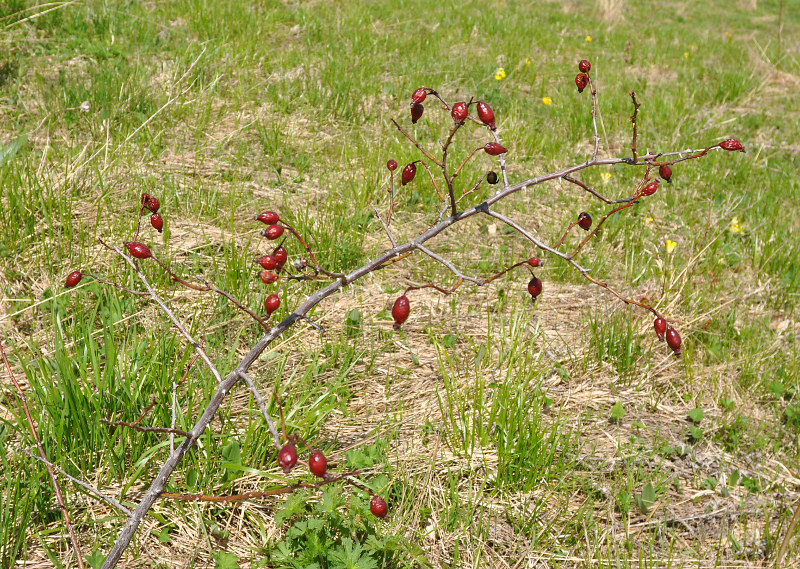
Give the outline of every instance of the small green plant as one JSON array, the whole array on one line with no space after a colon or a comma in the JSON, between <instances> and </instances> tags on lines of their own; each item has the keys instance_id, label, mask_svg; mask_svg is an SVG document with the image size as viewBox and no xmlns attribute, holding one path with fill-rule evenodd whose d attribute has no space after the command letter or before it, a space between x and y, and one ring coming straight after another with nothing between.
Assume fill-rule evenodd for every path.
<instances>
[{"instance_id":1,"label":"small green plant","mask_svg":"<svg viewBox=\"0 0 800 569\"><path fill-rule=\"evenodd\" d=\"M633 499L638 509L645 515L649 513L656 501L656 493L654 487L649 483L644 485L641 493L634 496Z\"/></svg>"},{"instance_id":2,"label":"small green plant","mask_svg":"<svg viewBox=\"0 0 800 569\"><path fill-rule=\"evenodd\" d=\"M609 418L610 423L620 423L624 417L626 413L625 409L621 402L616 402L612 407L610 411Z\"/></svg>"}]
</instances>

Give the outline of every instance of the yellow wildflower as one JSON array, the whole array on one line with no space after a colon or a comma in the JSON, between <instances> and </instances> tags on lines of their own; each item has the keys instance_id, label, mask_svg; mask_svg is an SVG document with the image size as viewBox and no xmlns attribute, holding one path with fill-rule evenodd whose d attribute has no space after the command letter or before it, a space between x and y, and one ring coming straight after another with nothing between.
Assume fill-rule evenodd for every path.
<instances>
[{"instance_id":1,"label":"yellow wildflower","mask_svg":"<svg viewBox=\"0 0 800 569\"><path fill-rule=\"evenodd\" d=\"M589 35L588 34L585 38L585 42L590 42L592 41L592 37Z\"/></svg>"},{"instance_id":2,"label":"yellow wildflower","mask_svg":"<svg viewBox=\"0 0 800 569\"><path fill-rule=\"evenodd\" d=\"M665 251L666 249L667 254L672 254L672 253L677 245L677 243L671 240L667 239L667 240L664 245Z\"/></svg>"},{"instance_id":3,"label":"yellow wildflower","mask_svg":"<svg viewBox=\"0 0 800 569\"><path fill-rule=\"evenodd\" d=\"M691 51L694 51L696 48L696 46L692 44L692 45L689 46Z\"/></svg>"},{"instance_id":4,"label":"yellow wildflower","mask_svg":"<svg viewBox=\"0 0 800 569\"><path fill-rule=\"evenodd\" d=\"M543 104L546 105L552 105L552 100L548 97L543 97L542 100Z\"/></svg>"},{"instance_id":5,"label":"yellow wildflower","mask_svg":"<svg viewBox=\"0 0 800 569\"><path fill-rule=\"evenodd\" d=\"M609 181L611 177L611 173L609 172L602 172L604 173L600 173L600 176L603 180L604 184L607 184Z\"/></svg>"},{"instance_id":6,"label":"yellow wildflower","mask_svg":"<svg viewBox=\"0 0 800 569\"><path fill-rule=\"evenodd\" d=\"M731 38L732 36L731 32L727 31L726 30L725 34L727 38Z\"/></svg>"},{"instance_id":7,"label":"yellow wildflower","mask_svg":"<svg viewBox=\"0 0 800 569\"><path fill-rule=\"evenodd\" d=\"M654 220L655 219L651 216L649 216L645 221L646 224L649 224L653 222Z\"/></svg>"},{"instance_id":8,"label":"yellow wildflower","mask_svg":"<svg viewBox=\"0 0 800 569\"><path fill-rule=\"evenodd\" d=\"M689 52L685 52L683 56L686 59L688 59L690 55Z\"/></svg>"},{"instance_id":9,"label":"yellow wildflower","mask_svg":"<svg viewBox=\"0 0 800 569\"><path fill-rule=\"evenodd\" d=\"M495 72L494 76L496 80L500 81L506 77L506 73L503 67L498 67Z\"/></svg>"},{"instance_id":10,"label":"yellow wildflower","mask_svg":"<svg viewBox=\"0 0 800 569\"><path fill-rule=\"evenodd\" d=\"M738 218L739 217L734 216L731 221L729 226L729 230L733 233L739 233L743 232L746 228L746 224L742 223Z\"/></svg>"},{"instance_id":11,"label":"yellow wildflower","mask_svg":"<svg viewBox=\"0 0 800 569\"><path fill-rule=\"evenodd\" d=\"M528 66L532 63L530 58L528 57L526 57L525 61L525 65Z\"/></svg>"}]
</instances>

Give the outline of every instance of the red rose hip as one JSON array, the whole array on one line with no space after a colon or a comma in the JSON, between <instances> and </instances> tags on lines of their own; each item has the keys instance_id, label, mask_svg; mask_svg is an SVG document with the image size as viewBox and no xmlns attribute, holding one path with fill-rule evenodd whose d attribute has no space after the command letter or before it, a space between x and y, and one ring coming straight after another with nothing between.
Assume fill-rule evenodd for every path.
<instances>
[{"instance_id":1,"label":"red rose hip","mask_svg":"<svg viewBox=\"0 0 800 569\"><path fill-rule=\"evenodd\" d=\"M542 292L542 282L537 276L533 276L528 284L528 291L531 296L534 302Z\"/></svg>"},{"instance_id":2,"label":"red rose hip","mask_svg":"<svg viewBox=\"0 0 800 569\"><path fill-rule=\"evenodd\" d=\"M416 172L416 165L413 163L408 163L404 168L401 175L401 183L403 186L411 182L415 178Z\"/></svg>"},{"instance_id":3,"label":"red rose hip","mask_svg":"<svg viewBox=\"0 0 800 569\"><path fill-rule=\"evenodd\" d=\"M575 83L578 89L578 93L582 93L588 84L588 76L584 73L579 73L575 78Z\"/></svg>"},{"instance_id":4,"label":"red rose hip","mask_svg":"<svg viewBox=\"0 0 800 569\"><path fill-rule=\"evenodd\" d=\"M466 102L458 102L453 105L451 111L451 115L454 121L459 124L463 124L466 119L468 115L468 108Z\"/></svg>"},{"instance_id":5,"label":"red rose hip","mask_svg":"<svg viewBox=\"0 0 800 569\"><path fill-rule=\"evenodd\" d=\"M261 279L264 284L273 284L279 279L278 275L270 271L260 271L259 275Z\"/></svg>"},{"instance_id":6,"label":"red rose hip","mask_svg":"<svg viewBox=\"0 0 800 569\"><path fill-rule=\"evenodd\" d=\"M277 262L276 270L280 271L283 266L284 266L288 259L288 252L283 246L279 246L273 251L272 255Z\"/></svg>"},{"instance_id":7,"label":"red rose hip","mask_svg":"<svg viewBox=\"0 0 800 569\"><path fill-rule=\"evenodd\" d=\"M151 225L154 229L156 229L160 234L163 230L163 218L157 212L151 215L150 221Z\"/></svg>"},{"instance_id":8,"label":"red rose hip","mask_svg":"<svg viewBox=\"0 0 800 569\"><path fill-rule=\"evenodd\" d=\"M83 274L79 271L72 271L66 279L65 285L67 288L71 288L77 285L82 280Z\"/></svg>"},{"instance_id":9,"label":"red rose hip","mask_svg":"<svg viewBox=\"0 0 800 569\"><path fill-rule=\"evenodd\" d=\"M646 185L640 194L643 196L649 196L655 194L658 189L659 184L659 180L655 180Z\"/></svg>"},{"instance_id":10,"label":"red rose hip","mask_svg":"<svg viewBox=\"0 0 800 569\"><path fill-rule=\"evenodd\" d=\"M426 88L422 87L414 91L412 95L412 104L416 104L421 103L426 99L427 93Z\"/></svg>"},{"instance_id":11,"label":"red rose hip","mask_svg":"<svg viewBox=\"0 0 800 569\"><path fill-rule=\"evenodd\" d=\"M664 164L659 167L659 176L667 182L671 184L672 171L671 166Z\"/></svg>"},{"instance_id":12,"label":"red rose hip","mask_svg":"<svg viewBox=\"0 0 800 569\"><path fill-rule=\"evenodd\" d=\"M414 103L411 107L411 116L412 124L416 124L418 120L422 117L424 110L423 104L418 103Z\"/></svg>"},{"instance_id":13,"label":"red rose hip","mask_svg":"<svg viewBox=\"0 0 800 569\"><path fill-rule=\"evenodd\" d=\"M394 328L399 329L402 324L406 321L410 313L410 303L408 297L403 295L395 300L392 310L392 316L394 320Z\"/></svg>"},{"instance_id":14,"label":"red rose hip","mask_svg":"<svg viewBox=\"0 0 800 569\"><path fill-rule=\"evenodd\" d=\"M393 159L389 159L387 162L386 166L388 170L392 172L396 170L398 166L398 165L397 161Z\"/></svg>"},{"instance_id":15,"label":"red rose hip","mask_svg":"<svg viewBox=\"0 0 800 569\"><path fill-rule=\"evenodd\" d=\"M386 517L388 511L388 507L384 499L377 495L374 495L370 502L370 507L371 513L377 517L382 519Z\"/></svg>"},{"instance_id":16,"label":"red rose hip","mask_svg":"<svg viewBox=\"0 0 800 569\"><path fill-rule=\"evenodd\" d=\"M279 216L276 212L272 211L265 211L255 216L255 219L269 226L276 224L280 221Z\"/></svg>"},{"instance_id":17,"label":"red rose hip","mask_svg":"<svg viewBox=\"0 0 800 569\"><path fill-rule=\"evenodd\" d=\"M492 156L496 156L501 154L507 152L506 148L500 144L496 142L490 142L485 144L483 148L486 153Z\"/></svg>"},{"instance_id":18,"label":"red rose hip","mask_svg":"<svg viewBox=\"0 0 800 569\"><path fill-rule=\"evenodd\" d=\"M262 266L266 270L274 270L278 267L278 263L274 256L270 255L266 255L256 259L256 262Z\"/></svg>"},{"instance_id":19,"label":"red rose hip","mask_svg":"<svg viewBox=\"0 0 800 569\"><path fill-rule=\"evenodd\" d=\"M489 126L492 130L496 130L495 117L493 111L490 106L486 103L482 101L478 101L476 105L477 113L480 120L485 124Z\"/></svg>"},{"instance_id":20,"label":"red rose hip","mask_svg":"<svg viewBox=\"0 0 800 569\"><path fill-rule=\"evenodd\" d=\"M153 213L156 213L160 207L160 203L158 199L152 196L150 196L146 202L145 207Z\"/></svg>"},{"instance_id":21,"label":"red rose hip","mask_svg":"<svg viewBox=\"0 0 800 569\"><path fill-rule=\"evenodd\" d=\"M262 235L268 239L275 240L281 237L284 232L284 227L276 224L272 224L267 229L262 231Z\"/></svg>"},{"instance_id":22,"label":"red rose hip","mask_svg":"<svg viewBox=\"0 0 800 569\"><path fill-rule=\"evenodd\" d=\"M669 327L666 332L666 341L668 345L673 351L676 356L681 356L681 339L679 333L671 327Z\"/></svg>"},{"instance_id":23,"label":"red rose hip","mask_svg":"<svg viewBox=\"0 0 800 569\"><path fill-rule=\"evenodd\" d=\"M128 250L130 255L138 259L146 259L152 257L151 252L147 246L142 243L136 242L126 242L125 245Z\"/></svg>"},{"instance_id":24,"label":"red rose hip","mask_svg":"<svg viewBox=\"0 0 800 569\"><path fill-rule=\"evenodd\" d=\"M280 449L278 456L278 464L286 474L289 474L293 467L296 465L298 458L297 450L293 444L288 443Z\"/></svg>"},{"instance_id":25,"label":"red rose hip","mask_svg":"<svg viewBox=\"0 0 800 569\"><path fill-rule=\"evenodd\" d=\"M543 265L543 261L540 258L536 257L532 257L526 262L532 267L538 267Z\"/></svg>"},{"instance_id":26,"label":"red rose hip","mask_svg":"<svg viewBox=\"0 0 800 569\"><path fill-rule=\"evenodd\" d=\"M324 455L320 451L316 451L311 454L309 461L309 469L314 475L324 479L326 473L327 467L327 461Z\"/></svg>"},{"instance_id":27,"label":"red rose hip","mask_svg":"<svg viewBox=\"0 0 800 569\"><path fill-rule=\"evenodd\" d=\"M589 61L584 59L580 61L578 66L580 71L583 73L588 73L591 69L591 64Z\"/></svg>"},{"instance_id":28,"label":"red rose hip","mask_svg":"<svg viewBox=\"0 0 800 569\"><path fill-rule=\"evenodd\" d=\"M592 218L590 214L586 212L580 212L577 223L583 230L587 231L591 228L592 224Z\"/></svg>"},{"instance_id":29,"label":"red rose hip","mask_svg":"<svg viewBox=\"0 0 800 569\"><path fill-rule=\"evenodd\" d=\"M667 327L666 321L661 317L657 317L654 322L654 326L655 332L659 340L664 341Z\"/></svg>"},{"instance_id":30,"label":"red rose hip","mask_svg":"<svg viewBox=\"0 0 800 569\"><path fill-rule=\"evenodd\" d=\"M736 139L726 139L718 145L723 149L729 151L738 151L745 152L743 145Z\"/></svg>"},{"instance_id":31,"label":"red rose hip","mask_svg":"<svg viewBox=\"0 0 800 569\"><path fill-rule=\"evenodd\" d=\"M264 304L266 312L268 317L280 307L281 302L279 296L276 294L270 294L265 300Z\"/></svg>"}]
</instances>

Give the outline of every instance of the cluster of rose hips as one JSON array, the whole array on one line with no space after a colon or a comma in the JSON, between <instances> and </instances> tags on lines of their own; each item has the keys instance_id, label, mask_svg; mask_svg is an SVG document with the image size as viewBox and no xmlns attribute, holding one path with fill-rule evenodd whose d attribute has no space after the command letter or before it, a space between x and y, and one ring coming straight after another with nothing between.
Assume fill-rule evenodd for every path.
<instances>
[{"instance_id":1,"label":"cluster of rose hips","mask_svg":"<svg viewBox=\"0 0 800 569\"><path fill-rule=\"evenodd\" d=\"M278 245L270 254L259 257L255 260L264 270L260 272L259 276L263 283L268 285L278 282L280 273L288 259L288 252L282 245ZM273 241L278 239L284 234L285 228L279 224L280 218L278 214L272 211L264 211L253 218L269 226L260 233L266 238ZM280 297L273 293L265 298L264 305L268 317L280 307Z\"/></svg>"},{"instance_id":2,"label":"cluster of rose hips","mask_svg":"<svg viewBox=\"0 0 800 569\"><path fill-rule=\"evenodd\" d=\"M474 104L476 108L477 115L481 122L486 125L492 130L496 130L496 124L494 112L488 104L483 101L462 102L453 103L451 110L451 116L456 124L463 125L469 116L469 107ZM412 93L411 102L411 118L414 125L421 117L424 110L422 103L427 97L430 94L437 96L439 95L432 89L421 87ZM503 147L496 143L492 143L495 144L492 148L496 153L491 155L496 155L506 151L496 152L497 147ZM492 154L488 148L486 152Z\"/></svg>"},{"instance_id":3,"label":"cluster of rose hips","mask_svg":"<svg viewBox=\"0 0 800 569\"><path fill-rule=\"evenodd\" d=\"M575 77L575 83L578 89L578 93L582 93L590 81L588 73L591 69L591 63L587 60L581 60L578 65L580 73Z\"/></svg>"},{"instance_id":4,"label":"cluster of rose hips","mask_svg":"<svg viewBox=\"0 0 800 569\"><path fill-rule=\"evenodd\" d=\"M298 460L298 454L296 446L296 437L290 437L288 442L282 446L278 453L278 465L281 467L285 474L289 474L296 465ZM327 460L323 453L319 451L313 451L309 457L308 466L310 472L314 475L328 481L331 477L327 470ZM370 504L370 508L373 515L380 518L385 518L388 512L388 508L387 504L383 498L373 493Z\"/></svg>"}]
</instances>

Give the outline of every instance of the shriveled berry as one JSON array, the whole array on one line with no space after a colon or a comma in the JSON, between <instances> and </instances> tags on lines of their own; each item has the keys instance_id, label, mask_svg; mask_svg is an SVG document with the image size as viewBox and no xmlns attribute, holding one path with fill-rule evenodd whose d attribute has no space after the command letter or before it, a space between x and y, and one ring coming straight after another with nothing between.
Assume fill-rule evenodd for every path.
<instances>
[{"instance_id":1,"label":"shriveled berry","mask_svg":"<svg viewBox=\"0 0 800 569\"><path fill-rule=\"evenodd\" d=\"M727 139L720 143L719 145L722 149L730 151L738 151L745 152L743 145L736 139Z\"/></svg>"},{"instance_id":2,"label":"shriveled berry","mask_svg":"<svg viewBox=\"0 0 800 569\"><path fill-rule=\"evenodd\" d=\"M284 266L288 259L288 252L283 246L279 246L273 251L272 256L276 259L277 263L276 269L279 271Z\"/></svg>"},{"instance_id":3,"label":"shriveled berry","mask_svg":"<svg viewBox=\"0 0 800 569\"><path fill-rule=\"evenodd\" d=\"M157 212L151 215L150 221L151 225L154 229L161 233L163 229L163 218Z\"/></svg>"},{"instance_id":4,"label":"shriveled berry","mask_svg":"<svg viewBox=\"0 0 800 569\"><path fill-rule=\"evenodd\" d=\"M411 107L411 116L412 124L416 124L418 120L422 117L424 110L423 104L418 103L414 103Z\"/></svg>"},{"instance_id":5,"label":"shriveled berry","mask_svg":"<svg viewBox=\"0 0 800 569\"><path fill-rule=\"evenodd\" d=\"M578 66L580 71L584 73L588 73L591 69L591 64L587 59L586 61L585 59L580 61Z\"/></svg>"},{"instance_id":6,"label":"shriveled berry","mask_svg":"<svg viewBox=\"0 0 800 569\"><path fill-rule=\"evenodd\" d=\"M543 262L540 258L536 257L532 257L526 262L532 267L536 267L543 266Z\"/></svg>"},{"instance_id":7,"label":"shriveled berry","mask_svg":"<svg viewBox=\"0 0 800 569\"><path fill-rule=\"evenodd\" d=\"M280 307L281 300L277 294L271 294L265 299L264 306L268 317Z\"/></svg>"},{"instance_id":8,"label":"shriveled berry","mask_svg":"<svg viewBox=\"0 0 800 569\"><path fill-rule=\"evenodd\" d=\"M82 280L83 274L79 271L72 271L66 279L65 285L67 288L71 288L77 285Z\"/></svg>"},{"instance_id":9,"label":"shriveled berry","mask_svg":"<svg viewBox=\"0 0 800 569\"><path fill-rule=\"evenodd\" d=\"M658 180L654 180L648 184L644 188L641 193L642 196L649 196L654 194L658 190L659 182Z\"/></svg>"},{"instance_id":10,"label":"shriveled berry","mask_svg":"<svg viewBox=\"0 0 800 569\"><path fill-rule=\"evenodd\" d=\"M146 202L145 207L153 213L155 213L159 210L160 206L160 202L156 197L150 196Z\"/></svg>"},{"instance_id":11,"label":"shriveled berry","mask_svg":"<svg viewBox=\"0 0 800 569\"><path fill-rule=\"evenodd\" d=\"M268 239L275 240L281 237L284 232L284 227L280 225L274 224L268 227L267 229L262 231L262 235Z\"/></svg>"},{"instance_id":12,"label":"shriveled berry","mask_svg":"<svg viewBox=\"0 0 800 569\"><path fill-rule=\"evenodd\" d=\"M655 332L659 340L664 341L667 328L667 323L665 319L661 317L657 317L654 321L654 326Z\"/></svg>"},{"instance_id":13,"label":"shriveled berry","mask_svg":"<svg viewBox=\"0 0 800 569\"><path fill-rule=\"evenodd\" d=\"M385 518L387 514L388 510L388 506L384 499L377 495L374 495L370 502L370 509L372 514L379 518Z\"/></svg>"},{"instance_id":14,"label":"shriveled berry","mask_svg":"<svg viewBox=\"0 0 800 569\"><path fill-rule=\"evenodd\" d=\"M280 449L278 456L278 464L286 474L289 474L293 467L296 465L298 458L297 450L293 444L288 443Z\"/></svg>"},{"instance_id":15,"label":"shriveled berry","mask_svg":"<svg viewBox=\"0 0 800 569\"><path fill-rule=\"evenodd\" d=\"M500 144L496 142L489 142L484 145L484 151L488 154L492 156L496 156L503 153L507 152L506 148Z\"/></svg>"},{"instance_id":16,"label":"shriveled berry","mask_svg":"<svg viewBox=\"0 0 800 569\"><path fill-rule=\"evenodd\" d=\"M414 91L412 95L412 104L422 103L426 99L427 93L426 88L422 87Z\"/></svg>"},{"instance_id":17,"label":"shriveled berry","mask_svg":"<svg viewBox=\"0 0 800 569\"><path fill-rule=\"evenodd\" d=\"M667 182L671 184L672 171L671 166L664 164L659 167L659 176Z\"/></svg>"},{"instance_id":18,"label":"shriveled berry","mask_svg":"<svg viewBox=\"0 0 800 569\"><path fill-rule=\"evenodd\" d=\"M324 455L320 451L316 451L311 454L309 461L309 470L315 475L319 477L324 478L326 473L327 467L327 461Z\"/></svg>"},{"instance_id":19,"label":"shriveled berry","mask_svg":"<svg viewBox=\"0 0 800 569\"><path fill-rule=\"evenodd\" d=\"M260 271L259 275L261 279L264 284L271 284L275 282L279 279L279 276L273 272L269 271Z\"/></svg>"},{"instance_id":20,"label":"shriveled berry","mask_svg":"<svg viewBox=\"0 0 800 569\"><path fill-rule=\"evenodd\" d=\"M587 231L591 228L592 224L592 218L590 214L586 212L580 212L578 219L578 226Z\"/></svg>"},{"instance_id":21,"label":"shriveled berry","mask_svg":"<svg viewBox=\"0 0 800 569\"><path fill-rule=\"evenodd\" d=\"M588 76L584 73L579 73L575 78L575 83L577 87L579 93L582 93L588 84Z\"/></svg>"},{"instance_id":22,"label":"shriveled berry","mask_svg":"<svg viewBox=\"0 0 800 569\"><path fill-rule=\"evenodd\" d=\"M468 108L466 102L458 102L453 105L451 111L451 115L453 119L456 123L461 124L465 121L468 115Z\"/></svg>"},{"instance_id":23,"label":"shriveled berry","mask_svg":"<svg viewBox=\"0 0 800 569\"><path fill-rule=\"evenodd\" d=\"M492 130L496 130L495 117L493 111L490 106L486 103L482 101L478 101L476 105L477 113L480 120L485 124L489 126Z\"/></svg>"},{"instance_id":24,"label":"shriveled berry","mask_svg":"<svg viewBox=\"0 0 800 569\"><path fill-rule=\"evenodd\" d=\"M408 163L404 168L401 175L401 183L403 186L411 182L415 178L416 172L416 165L413 163Z\"/></svg>"},{"instance_id":25,"label":"shriveled berry","mask_svg":"<svg viewBox=\"0 0 800 569\"><path fill-rule=\"evenodd\" d=\"M542 291L542 282L539 278L534 275L531 279L528 284L528 291L531 296L533 301L535 301Z\"/></svg>"},{"instance_id":26,"label":"shriveled berry","mask_svg":"<svg viewBox=\"0 0 800 569\"><path fill-rule=\"evenodd\" d=\"M392 309L392 316L394 320L394 328L399 329L402 324L406 321L410 313L410 302L407 296L403 295L396 299Z\"/></svg>"},{"instance_id":27,"label":"shriveled berry","mask_svg":"<svg viewBox=\"0 0 800 569\"><path fill-rule=\"evenodd\" d=\"M151 252L147 246L142 243L138 242L126 242L125 244L130 254L134 257L138 259L146 259L152 257Z\"/></svg>"},{"instance_id":28,"label":"shriveled berry","mask_svg":"<svg viewBox=\"0 0 800 569\"><path fill-rule=\"evenodd\" d=\"M264 269L269 270L273 270L277 268L278 263L274 256L270 255L266 255L256 259L256 262L261 265Z\"/></svg>"},{"instance_id":29,"label":"shriveled berry","mask_svg":"<svg viewBox=\"0 0 800 569\"><path fill-rule=\"evenodd\" d=\"M270 226L278 223L280 219L278 214L273 211L266 211L255 216L256 220L260 221L266 225Z\"/></svg>"},{"instance_id":30,"label":"shriveled berry","mask_svg":"<svg viewBox=\"0 0 800 569\"><path fill-rule=\"evenodd\" d=\"M498 176L496 172L492 171L489 171L486 177L488 183L493 185L498 183Z\"/></svg>"},{"instance_id":31,"label":"shriveled berry","mask_svg":"<svg viewBox=\"0 0 800 569\"><path fill-rule=\"evenodd\" d=\"M681 340L680 336L677 331L673 327L669 327L666 332L666 341L668 345L673 351L676 356L681 356Z\"/></svg>"},{"instance_id":32,"label":"shriveled berry","mask_svg":"<svg viewBox=\"0 0 800 569\"><path fill-rule=\"evenodd\" d=\"M398 165L397 161L393 159L389 159L386 165L387 169L391 171L392 172L397 169Z\"/></svg>"}]
</instances>

